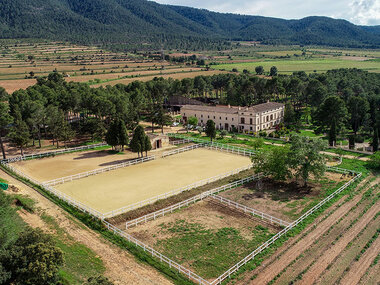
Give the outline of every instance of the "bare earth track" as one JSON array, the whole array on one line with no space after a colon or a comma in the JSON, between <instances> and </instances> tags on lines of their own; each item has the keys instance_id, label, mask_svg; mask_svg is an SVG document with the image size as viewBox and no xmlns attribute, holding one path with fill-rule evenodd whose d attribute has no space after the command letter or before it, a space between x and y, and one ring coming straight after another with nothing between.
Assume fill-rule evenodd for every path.
<instances>
[{"instance_id":1,"label":"bare earth track","mask_svg":"<svg viewBox=\"0 0 380 285\"><path fill-rule=\"evenodd\" d=\"M358 216L353 216L346 221L347 216L359 202L362 198L365 191L369 189L371 185L380 182L380 177L377 180L364 188L355 196L350 200L345 202L347 195L340 199L312 224L307 227L303 232L291 239L281 247L259 267L248 273L239 281L235 284L267 284L273 280L277 284L286 284L293 283L301 277L300 284L313 284L320 276L329 265L341 252L346 246L374 217L378 213L379 203L373 206L346 232L334 231L334 225L340 220L346 223L344 228L348 228L351 220ZM321 241L330 235L331 242L324 245L325 252L318 252L318 246L315 247L316 251L312 251L313 257L307 250L319 241ZM368 178L357 185L357 189L364 185ZM359 215L360 211L354 212ZM333 237L337 240L335 243Z\"/></svg>"}]
</instances>

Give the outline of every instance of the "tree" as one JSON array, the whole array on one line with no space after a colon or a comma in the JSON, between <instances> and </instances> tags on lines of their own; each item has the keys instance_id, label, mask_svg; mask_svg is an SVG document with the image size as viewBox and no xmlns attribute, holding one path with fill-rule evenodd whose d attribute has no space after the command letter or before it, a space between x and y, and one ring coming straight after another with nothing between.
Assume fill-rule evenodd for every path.
<instances>
[{"instance_id":1,"label":"tree","mask_svg":"<svg viewBox=\"0 0 380 285\"><path fill-rule=\"evenodd\" d=\"M51 237L45 234L40 230L29 229L20 234L17 240L6 249L0 256L0 264L2 264L3 270L8 273L8 276L6 284L23 284L27 285L42 284L55 284L58 280L58 271L64 262L63 253L60 249L56 247Z\"/></svg>"},{"instance_id":2,"label":"tree","mask_svg":"<svg viewBox=\"0 0 380 285\"><path fill-rule=\"evenodd\" d=\"M118 136L118 129L117 125L114 120L110 125L110 126L105 136L105 139L108 145L109 145L114 149L119 145Z\"/></svg>"},{"instance_id":3,"label":"tree","mask_svg":"<svg viewBox=\"0 0 380 285\"><path fill-rule=\"evenodd\" d=\"M296 122L296 115L293 107L290 103L286 103L285 107L284 116L284 122L287 127L291 126L292 125Z\"/></svg>"},{"instance_id":4,"label":"tree","mask_svg":"<svg viewBox=\"0 0 380 285\"><path fill-rule=\"evenodd\" d=\"M283 181L292 176L292 173L290 167L288 155L290 150L286 147L281 148L275 148L267 152L261 151L252 156L253 167L256 173L263 173L271 177L275 180L279 181Z\"/></svg>"},{"instance_id":5,"label":"tree","mask_svg":"<svg viewBox=\"0 0 380 285\"><path fill-rule=\"evenodd\" d=\"M272 66L270 69L270 76L277 76L277 73L278 71L276 66Z\"/></svg>"},{"instance_id":6,"label":"tree","mask_svg":"<svg viewBox=\"0 0 380 285\"><path fill-rule=\"evenodd\" d=\"M21 156L25 155L24 154L23 150L25 146L26 146L30 139L30 135L28 127L26 123L21 119L21 115L18 110L16 114L15 124L14 125L11 129L8 135L11 140L11 142L15 144L19 149L20 147Z\"/></svg>"},{"instance_id":7,"label":"tree","mask_svg":"<svg viewBox=\"0 0 380 285\"><path fill-rule=\"evenodd\" d=\"M149 151L153 148L152 147L150 139L147 135L145 135L144 142L143 150L145 151L147 157L148 153L147 155L148 151Z\"/></svg>"},{"instance_id":8,"label":"tree","mask_svg":"<svg viewBox=\"0 0 380 285\"><path fill-rule=\"evenodd\" d=\"M124 146L128 145L129 141L129 139L124 121L120 120L122 119L117 118L111 123L109 128L106 134L106 140L107 144L111 145L114 150L117 146L121 146L121 150L124 151Z\"/></svg>"},{"instance_id":9,"label":"tree","mask_svg":"<svg viewBox=\"0 0 380 285\"><path fill-rule=\"evenodd\" d=\"M378 128L376 128L375 127L372 141L372 145L373 151L374 152L378 151L379 147L379 139Z\"/></svg>"},{"instance_id":10,"label":"tree","mask_svg":"<svg viewBox=\"0 0 380 285\"><path fill-rule=\"evenodd\" d=\"M147 145L146 139L147 135L145 133L144 128L140 125L139 125L135 128L132 139L130 143L130 147L133 152L137 152L140 158L140 154L141 152L141 157L143 157L143 153L145 150L146 152L149 147L149 145Z\"/></svg>"},{"instance_id":11,"label":"tree","mask_svg":"<svg viewBox=\"0 0 380 285\"><path fill-rule=\"evenodd\" d=\"M369 165L369 166L374 169L380 170L380 151L375 152L370 158Z\"/></svg>"},{"instance_id":12,"label":"tree","mask_svg":"<svg viewBox=\"0 0 380 285\"><path fill-rule=\"evenodd\" d=\"M361 97L355 96L351 96L348 100L347 104L349 113L350 113L350 122L352 129L356 135L358 130L363 124L365 120L368 115L369 108L369 104L367 100Z\"/></svg>"},{"instance_id":13,"label":"tree","mask_svg":"<svg viewBox=\"0 0 380 285\"><path fill-rule=\"evenodd\" d=\"M155 115L155 123L161 126L161 132L164 133L164 126L167 126L172 124L173 120L171 116L167 113L166 113L162 107L160 107Z\"/></svg>"},{"instance_id":14,"label":"tree","mask_svg":"<svg viewBox=\"0 0 380 285\"><path fill-rule=\"evenodd\" d=\"M31 102L29 106L30 114L29 119L28 117L27 122L30 127L31 132L32 134L33 142L33 146L34 144L35 137L37 136L39 144L40 149L41 147L41 124L43 124L43 121L45 116L45 112L44 107L42 103L37 101L38 102Z\"/></svg>"},{"instance_id":15,"label":"tree","mask_svg":"<svg viewBox=\"0 0 380 285\"><path fill-rule=\"evenodd\" d=\"M263 66L259 66L255 67L255 70L256 74L261 75L264 73L264 69Z\"/></svg>"},{"instance_id":16,"label":"tree","mask_svg":"<svg viewBox=\"0 0 380 285\"><path fill-rule=\"evenodd\" d=\"M317 110L314 116L314 122L321 130L330 129L334 123L337 134L341 129L346 121L348 114L348 112L344 102L342 99L336 96L331 96L326 98L322 104Z\"/></svg>"},{"instance_id":17,"label":"tree","mask_svg":"<svg viewBox=\"0 0 380 285\"><path fill-rule=\"evenodd\" d=\"M262 138L257 138L252 141L252 145L255 150L255 151L264 146L264 139Z\"/></svg>"},{"instance_id":18,"label":"tree","mask_svg":"<svg viewBox=\"0 0 380 285\"><path fill-rule=\"evenodd\" d=\"M198 125L198 119L195 117L189 117L188 120L188 125L190 125L194 127Z\"/></svg>"},{"instance_id":19,"label":"tree","mask_svg":"<svg viewBox=\"0 0 380 285\"><path fill-rule=\"evenodd\" d=\"M335 119L333 119L329 132L329 137L328 135L329 141L329 145L331 146L335 146L336 144L337 137L336 130L336 126Z\"/></svg>"},{"instance_id":20,"label":"tree","mask_svg":"<svg viewBox=\"0 0 380 285\"><path fill-rule=\"evenodd\" d=\"M311 174L316 178L320 178L324 173L326 169L325 160L324 154L319 153L325 149L325 143L320 139L310 139L306 137L296 135L292 136L290 149L289 156L289 162L291 167L297 178L302 178L304 182L304 185L306 188L308 180Z\"/></svg>"},{"instance_id":21,"label":"tree","mask_svg":"<svg viewBox=\"0 0 380 285\"><path fill-rule=\"evenodd\" d=\"M216 131L215 124L213 120L208 120L206 124L205 132L208 137L210 137L211 143L212 141L216 136Z\"/></svg>"},{"instance_id":22,"label":"tree","mask_svg":"<svg viewBox=\"0 0 380 285\"><path fill-rule=\"evenodd\" d=\"M3 135L7 126L11 123L12 123L13 119L9 114L9 109L8 105L2 102L0 102L0 146L2 151L3 159L6 159L6 155L2 138Z\"/></svg>"},{"instance_id":23,"label":"tree","mask_svg":"<svg viewBox=\"0 0 380 285\"><path fill-rule=\"evenodd\" d=\"M5 88L1 87L0 88L0 102L3 102L8 100L9 99L9 95L6 91Z\"/></svg>"}]
</instances>

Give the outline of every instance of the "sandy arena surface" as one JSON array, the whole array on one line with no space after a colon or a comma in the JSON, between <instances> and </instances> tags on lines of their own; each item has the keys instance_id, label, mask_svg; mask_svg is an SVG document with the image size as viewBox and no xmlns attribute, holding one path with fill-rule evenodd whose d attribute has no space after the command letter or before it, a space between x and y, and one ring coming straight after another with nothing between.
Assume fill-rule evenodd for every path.
<instances>
[{"instance_id":1,"label":"sandy arena surface","mask_svg":"<svg viewBox=\"0 0 380 285\"><path fill-rule=\"evenodd\" d=\"M250 164L250 158L227 153L203 149L197 149L179 154L112 171L77 180L56 186L57 189L67 194L77 200L101 212L105 213L182 187L198 181L231 171L240 167L246 166Z\"/></svg>"},{"instance_id":2,"label":"sandy arena surface","mask_svg":"<svg viewBox=\"0 0 380 285\"><path fill-rule=\"evenodd\" d=\"M89 151L72 153L39 159L18 162L11 164L31 177L42 182L72 175L100 168L102 168L116 164L122 163L132 159L138 159L137 154L129 151L125 151L124 154L109 154L107 150L95 150ZM172 147L169 147L164 149L156 150L149 152L148 155L154 155L159 156L162 151L166 151Z\"/></svg>"}]
</instances>

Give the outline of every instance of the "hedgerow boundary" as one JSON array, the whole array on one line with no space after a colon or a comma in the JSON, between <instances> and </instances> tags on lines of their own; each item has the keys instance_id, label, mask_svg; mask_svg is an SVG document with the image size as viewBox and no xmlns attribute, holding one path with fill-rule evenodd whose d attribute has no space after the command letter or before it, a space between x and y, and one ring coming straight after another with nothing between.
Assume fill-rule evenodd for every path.
<instances>
[{"instance_id":1,"label":"hedgerow boundary","mask_svg":"<svg viewBox=\"0 0 380 285\"><path fill-rule=\"evenodd\" d=\"M15 173L4 165L1 165L1 168L10 175L30 186L47 198L54 202L75 217L94 230L100 233L104 237L119 246L128 250L140 260L149 264L163 273L177 284L194 284L182 274L175 270L169 265L160 262L160 259L150 255L154 252L146 252L146 248L140 247L125 239L116 231L108 231L102 220L97 220L95 217L83 212L79 209L55 196L42 187ZM199 284L221 284L224 280L235 277L241 272L258 265L263 261L263 257L270 253L276 248L280 246L290 237L298 233L310 223L322 212L350 189L356 186L358 182L363 178L362 174L344 169L336 169L340 172L345 171L351 173L355 173L355 177L328 197L328 200L324 199L321 203L314 207L305 214L306 216L295 225L285 228L285 232L270 243L268 241L262 245L261 251L253 256L253 260L244 261L239 267L240 262L232 268L211 283L209 282L205 283L197 282ZM328 168L331 170L334 168ZM313 211L309 213L312 209ZM269 247L272 243L273 245Z\"/></svg>"}]
</instances>

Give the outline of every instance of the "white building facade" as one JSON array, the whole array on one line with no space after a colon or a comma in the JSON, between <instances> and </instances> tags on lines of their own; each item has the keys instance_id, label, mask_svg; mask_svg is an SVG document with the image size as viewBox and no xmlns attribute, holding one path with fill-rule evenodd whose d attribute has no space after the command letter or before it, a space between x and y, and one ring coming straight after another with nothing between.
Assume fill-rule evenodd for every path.
<instances>
[{"instance_id":1,"label":"white building facade","mask_svg":"<svg viewBox=\"0 0 380 285\"><path fill-rule=\"evenodd\" d=\"M216 128L220 130L247 132L257 132L263 130L270 129L282 122L283 122L285 105L281 103L271 102L265 103L249 107L217 106L184 105L181 109L181 112L183 123L186 124L189 117L197 117L199 126L205 126L207 121L211 119L215 122Z\"/></svg>"}]
</instances>

